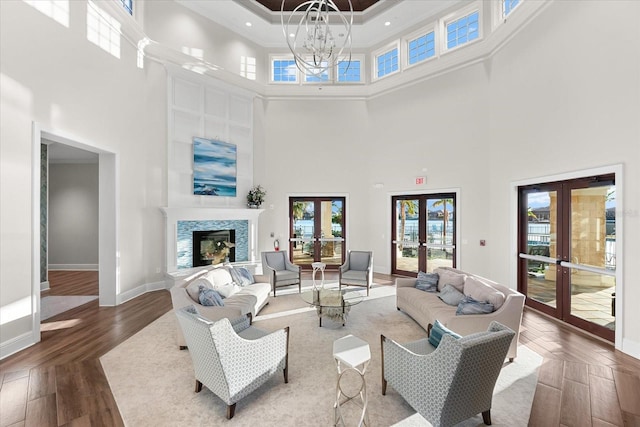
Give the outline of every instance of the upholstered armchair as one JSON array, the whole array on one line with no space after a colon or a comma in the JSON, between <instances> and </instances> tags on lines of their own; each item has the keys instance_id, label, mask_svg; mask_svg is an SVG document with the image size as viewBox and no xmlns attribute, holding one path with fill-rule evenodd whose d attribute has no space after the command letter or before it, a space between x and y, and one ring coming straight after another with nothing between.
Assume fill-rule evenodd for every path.
<instances>
[{"instance_id":1,"label":"upholstered armchair","mask_svg":"<svg viewBox=\"0 0 640 427\"><path fill-rule=\"evenodd\" d=\"M405 400L414 409L434 426L451 426L481 413L485 424L491 425L490 412L494 387L506 357L512 339L515 332L494 320L489 326L488 330L458 338L448 335L443 335L438 347L434 348L427 338L401 345L381 335L382 365L382 394L385 395L387 384L391 385Z\"/></svg>"},{"instance_id":2,"label":"upholstered armchair","mask_svg":"<svg viewBox=\"0 0 640 427\"><path fill-rule=\"evenodd\" d=\"M339 290L344 285L359 286L366 287L368 297L373 277L373 252L369 251L353 251L349 250L347 254L345 262L339 269Z\"/></svg>"},{"instance_id":3,"label":"upholstered armchair","mask_svg":"<svg viewBox=\"0 0 640 427\"><path fill-rule=\"evenodd\" d=\"M195 391L200 392L203 385L227 404L227 419L233 418L235 410L236 403L258 388L280 370L283 370L285 383L288 383L288 351L289 327L270 333L251 326L248 317L242 317L230 320L226 318L213 322L199 315L193 306L176 309L176 314L181 327L192 359L196 381Z\"/></svg>"},{"instance_id":4,"label":"upholstered armchair","mask_svg":"<svg viewBox=\"0 0 640 427\"><path fill-rule=\"evenodd\" d=\"M289 259L286 251L270 251L266 252L262 252L261 254L263 274L269 277L273 292L274 297L276 297L276 288L278 287L298 284L299 292L301 292L301 270L300 266L291 263Z\"/></svg>"}]
</instances>

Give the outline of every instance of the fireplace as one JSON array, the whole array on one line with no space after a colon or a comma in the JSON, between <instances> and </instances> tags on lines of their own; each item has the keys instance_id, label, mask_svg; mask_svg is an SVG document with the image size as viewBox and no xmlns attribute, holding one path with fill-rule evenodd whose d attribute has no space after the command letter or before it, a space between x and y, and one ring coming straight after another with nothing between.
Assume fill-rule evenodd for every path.
<instances>
[{"instance_id":1,"label":"fireplace","mask_svg":"<svg viewBox=\"0 0 640 427\"><path fill-rule=\"evenodd\" d=\"M230 229L226 230L217 230L193 231L192 267L223 263L228 259L229 262L235 262L235 230Z\"/></svg>"}]
</instances>

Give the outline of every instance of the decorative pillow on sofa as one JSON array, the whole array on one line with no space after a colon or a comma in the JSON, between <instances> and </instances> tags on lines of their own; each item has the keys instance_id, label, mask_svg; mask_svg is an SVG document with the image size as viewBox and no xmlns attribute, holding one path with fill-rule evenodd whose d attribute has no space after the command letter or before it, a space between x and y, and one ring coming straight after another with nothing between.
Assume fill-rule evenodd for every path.
<instances>
[{"instance_id":1,"label":"decorative pillow on sofa","mask_svg":"<svg viewBox=\"0 0 640 427\"><path fill-rule=\"evenodd\" d=\"M478 301L469 296L465 296L459 304L455 315L477 314L485 314L490 313L494 311L494 307L492 303L486 302Z\"/></svg>"},{"instance_id":2,"label":"decorative pillow on sofa","mask_svg":"<svg viewBox=\"0 0 640 427\"><path fill-rule=\"evenodd\" d=\"M231 282L224 285L214 285L213 289L219 293L222 298L227 298L231 296L240 291L240 287L236 284L232 282Z\"/></svg>"},{"instance_id":3,"label":"decorative pillow on sofa","mask_svg":"<svg viewBox=\"0 0 640 427\"><path fill-rule=\"evenodd\" d=\"M245 267L238 267L240 268L236 268L237 273L238 273L240 278L240 282L235 282L237 283L241 286L246 286L255 283L254 277L253 276L251 272Z\"/></svg>"},{"instance_id":4,"label":"decorative pillow on sofa","mask_svg":"<svg viewBox=\"0 0 640 427\"><path fill-rule=\"evenodd\" d=\"M207 275L207 277L211 282L214 286L214 290L216 286L225 285L234 281L229 271L224 267L218 267L220 268L215 268L210 271Z\"/></svg>"},{"instance_id":5,"label":"decorative pillow on sofa","mask_svg":"<svg viewBox=\"0 0 640 427\"><path fill-rule=\"evenodd\" d=\"M436 320L430 331L430 334L428 340L431 345L437 348L441 340L444 335L450 335L457 339L462 337L460 335L447 328L438 321L440 320Z\"/></svg>"},{"instance_id":6,"label":"decorative pillow on sofa","mask_svg":"<svg viewBox=\"0 0 640 427\"><path fill-rule=\"evenodd\" d=\"M439 298L444 302L449 305L456 306L461 302L464 297L464 294L456 289L453 285L446 284L439 295Z\"/></svg>"},{"instance_id":7,"label":"decorative pillow on sofa","mask_svg":"<svg viewBox=\"0 0 640 427\"><path fill-rule=\"evenodd\" d=\"M199 287L202 285L208 288L213 289L213 284L207 279L203 277L199 277L201 278L194 279L190 284L186 286L185 290L192 300L197 303L200 303L199 298L199 292L200 294Z\"/></svg>"},{"instance_id":8,"label":"decorative pillow on sofa","mask_svg":"<svg viewBox=\"0 0 640 427\"><path fill-rule=\"evenodd\" d=\"M220 295L215 290L208 288L203 285L200 285L199 300L200 304L204 306L224 306L224 303Z\"/></svg>"},{"instance_id":9,"label":"decorative pillow on sofa","mask_svg":"<svg viewBox=\"0 0 640 427\"><path fill-rule=\"evenodd\" d=\"M436 292L438 291L437 287L439 276L437 273L427 273L420 271L417 276L415 287L420 290L428 292Z\"/></svg>"},{"instance_id":10,"label":"decorative pillow on sofa","mask_svg":"<svg viewBox=\"0 0 640 427\"><path fill-rule=\"evenodd\" d=\"M491 303L493 306L494 310L499 309L503 304L505 300L505 294L489 285L478 280L473 277L467 277L464 287L464 294L472 298L477 301L483 301Z\"/></svg>"},{"instance_id":11,"label":"decorative pillow on sofa","mask_svg":"<svg viewBox=\"0 0 640 427\"><path fill-rule=\"evenodd\" d=\"M465 283L465 279L467 278L466 274L462 274L443 268L438 268L433 271L439 275L438 290L442 292L445 285L449 284L456 288L458 291L463 292L464 287Z\"/></svg>"}]
</instances>

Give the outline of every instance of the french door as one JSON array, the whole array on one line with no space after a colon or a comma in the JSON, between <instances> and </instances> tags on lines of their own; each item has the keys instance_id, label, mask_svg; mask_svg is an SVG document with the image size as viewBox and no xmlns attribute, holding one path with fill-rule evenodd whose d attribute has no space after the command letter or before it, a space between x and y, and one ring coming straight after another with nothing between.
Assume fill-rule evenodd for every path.
<instances>
[{"instance_id":1,"label":"french door","mask_svg":"<svg viewBox=\"0 0 640 427\"><path fill-rule=\"evenodd\" d=\"M303 267L310 267L313 262L324 262L328 269L336 269L343 264L345 258L344 243L346 234L345 221L345 197L290 197L289 202L290 234L289 243L289 250L292 255L292 261Z\"/></svg>"},{"instance_id":2,"label":"french door","mask_svg":"<svg viewBox=\"0 0 640 427\"><path fill-rule=\"evenodd\" d=\"M456 258L456 225L456 202L455 193L437 193L417 195L400 195L392 197L392 213L391 270L392 274L415 276L419 271L432 272L435 268L445 266L454 267Z\"/></svg>"},{"instance_id":3,"label":"french door","mask_svg":"<svg viewBox=\"0 0 640 427\"><path fill-rule=\"evenodd\" d=\"M519 290L528 296L525 304L611 341L615 340L615 271L616 267L615 198L615 175L602 176L519 187Z\"/></svg>"}]
</instances>

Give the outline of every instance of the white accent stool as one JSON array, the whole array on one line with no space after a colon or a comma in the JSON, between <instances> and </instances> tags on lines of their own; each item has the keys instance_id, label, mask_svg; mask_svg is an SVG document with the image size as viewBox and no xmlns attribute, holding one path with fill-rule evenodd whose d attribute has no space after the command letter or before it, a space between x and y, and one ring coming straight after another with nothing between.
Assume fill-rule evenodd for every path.
<instances>
[{"instance_id":1,"label":"white accent stool","mask_svg":"<svg viewBox=\"0 0 640 427\"><path fill-rule=\"evenodd\" d=\"M357 397L361 398L362 412L358 426L369 425L368 415L366 411L368 400L366 389L365 374L367 368L370 362L371 356L369 344L365 341L352 335L348 335L335 341L333 345L333 355L336 362L338 374L336 388L336 399L334 405L334 426L337 426L339 421L345 426L345 422L341 410L341 406ZM361 377L361 386L357 393L353 395L346 394L342 389L340 384L343 374L350 370L354 371ZM347 397L341 402L342 396ZM362 370L357 368L362 364ZM343 363L346 368L341 368ZM354 403L359 404L355 400Z\"/></svg>"},{"instance_id":2,"label":"white accent stool","mask_svg":"<svg viewBox=\"0 0 640 427\"><path fill-rule=\"evenodd\" d=\"M324 273L326 266L326 264L321 262L313 262L311 265L313 269L312 275L312 279L313 289L317 289L315 276L316 278L316 273L318 270L321 271L321 288L325 287L324 286L324 282L325 278Z\"/></svg>"}]
</instances>

